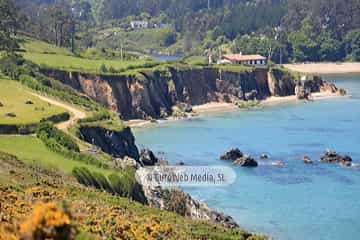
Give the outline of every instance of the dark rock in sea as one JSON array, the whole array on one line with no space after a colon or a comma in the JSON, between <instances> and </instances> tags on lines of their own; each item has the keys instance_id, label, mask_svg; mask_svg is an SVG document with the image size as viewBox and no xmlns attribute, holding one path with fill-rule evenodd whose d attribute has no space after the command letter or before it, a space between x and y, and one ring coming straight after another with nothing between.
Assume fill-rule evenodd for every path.
<instances>
[{"instance_id":1,"label":"dark rock in sea","mask_svg":"<svg viewBox=\"0 0 360 240\"><path fill-rule=\"evenodd\" d=\"M159 161L159 160L155 155L150 149L142 149L140 152L140 157L139 161L145 166L152 166L156 165Z\"/></svg>"},{"instance_id":2,"label":"dark rock in sea","mask_svg":"<svg viewBox=\"0 0 360 240\"><path fill-rule=\"evenodd\" d=\"M254 90L250 91L252 92L245 93L245 100L249 101L250 100L256 100L258 93L258 91Z\"/></svg>"},{"instance_id":3,"label":"dark rock in sea","mask_svg":"<svg viewBox=\"0 0 360 240\"><path fill-rule=\"evenodd\" d=\"M239 158L243 157L243 153L237 148L234 148L229 151L224 153L220 158L222 160L232 160L234 161Z\"/></svg>"},{"instance_id":4,"label":"dark rock in sea","mask_svg":"<svg viewBox=\"0 0 360 240\"><path fill-rule=\"evenodd\" d=\"M5 116L8 117L15 118L17 115L14 113L6 113Z\"/></svg>"},{"instance_id":5,"label":"dark rock in sea","mask_svg":"<svg viewBox=\"0 0 360 240\"><path fill-rule=\"evenodd\" d=\"M321 87L320 88L321 92L329 92L333 94L336 94L341 96L345 96L347 94L346 90L337 88L335 84L326 82L324 81Z\"/></svg>"},{"instance_id":6,"label":"dark rock in sea","mask_svg":"<svg viewBox=\"0 0 360 240\"><path fill-rule=\"evenodd\" d=\"M268 159L270 157L266 154L261 154L260 157L262 159Z\"/></svg>"},{"instance_id":7,"label":"dark rock in sea","mask_svg":"<svg viewBox=\"0 0 360 240\"><path fill-rule=\"evenodd\" d=\"M311 158L307 156L303 156L305 157L303 159L305 164L313 164L314 163L312 159L311 161Z\"/></svg>"},{"instance_id":8,"label":"dark rock in sea","mask_svg":"<svg viewBox=\"0 0 360 240\"><path fill-rule=\"evenodd\" d=\"M298 100L308 100L310 97L311 93L311 89L309 88L307 88L299 82L296 86L295 89L295 94Z\"/></svg>"},{"instance_id":9,"label":"dark rock in sea","mask_svg":"<svg viewBox=\"0 0 360 240\"><path fill-rule=\"evenodd\" d=\"M186 164L182 161L181 161L176 165L183 166Z\"/></svg>"},{"instance_id":10,"label":"dark rock in sea","mask_svg":"<svg viewBox=\"0 0 360 240\"><path fill-rule=\"evenodd\" d=\"M243 155L245 156L239 158L234 161L234 164L239 165L243 167L257 167L258 165L258 163L251 157L247 155Z\"/></svg>"},{"instance_id":11,"label":"dark rock in sea","mask_svg":"<svg viewBox=\"0 0 360 240\"><path fill-rule=\"evenodd\" d=\"M344 166L352 166L352 159L350 156L346 155L341 155L332 150L329 150L329 149L325 151L325 154L322 158L321 156L321 161L332 163L338 163Z\"/></svg>"},{"instance_id":12,"label":"dark rock in sea","mask_svg":"<svg viewBox=\"0 0 360 240\"><path fill-rule=\"evenodd\" d=\"M340 162L340 166L341 165L345 167L352 167L352 162L348 161L344 161Z\"/></svg>"},{"instance_id":13,"label":"dark rock in sea","mask_svg":"<svg viewBox=\"0 0 360 240\"><path fill-rule=\"evenodd\" d=\"M216 211L211 209L203 202L193 199L190 195L186 193L181 190L173 189L163 189L160 187L143 187L144 193L146 197L147 202L150 206L157 207L164 209L168 211L175 212L180 215L185 216L190 218L204 221L208 221L219 224L226 228L238 228L239 226L232 217Z\"/></svg>"}]
</instances>

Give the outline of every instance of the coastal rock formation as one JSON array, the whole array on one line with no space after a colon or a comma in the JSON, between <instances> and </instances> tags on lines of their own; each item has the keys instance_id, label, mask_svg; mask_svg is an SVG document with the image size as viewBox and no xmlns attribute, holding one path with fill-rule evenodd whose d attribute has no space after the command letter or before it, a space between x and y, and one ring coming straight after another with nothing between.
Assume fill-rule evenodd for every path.
<instances>
[{"instance_id":1,"label":"coastal rock formation","mask_svg":"<svg viewBox=\"0 0 360 240\"><path fill-rule=\"evenodd\" d=\"M349 156L345 155L341 155L332 150L327 149L325 152L325 154L322 158L321 156L321 161L325 162L334 163L338 163L344 166L351 167L352 165L352 158Z\"/></svg>"},{"instance_id":2,"label":"coastal rock formation","mask_svg":"<svg viewBox=\"0 0 360 240\"><path fill-rule=\"evenodd\" d=\"M296 86L295 89L295 94L298 100L308 100L310 98L311 92L310 88L307 88L304 86L299 82Z\"/></svg>"},{"instance_id":3,"label":"coastal rock formation","mask_svg":"<svg viewBox=\"0 0 360 240\"><path fill-rule=\"evenodd\" d=\"M147 149L143 149L140 151L140 155L139 162L144 166L154 166L159 163L159 160L151 150Z\"/></svg>"},{"instance_id":4,"label":"coastal rock formation","mask_svg":"<svg viewBox=\"0 0 360 240\"><path fill-rule=\"evenodd\" d=\"M102 151L111 155L116 158L123 158L127 156L134 159L138 161L140 156L139 155L138 149L135 144L135 139L132 133L130 128L125 128L121 131L115 131L104 128L97 126L80 126L79 130L81 135L80 138L85 141L91 144L98 146Z\"/></svg>"},{"instance_id":5,"label":"coastal rock formation","mask_svg":"<svg viewBox=\"0 0 360 240\"><path fill-rule=\"evenodd\" d=\"M224 153L220 158L222 160L232 160L234 161L239 158L243 157L243 153L238 148L234 148L229 151Z\"/></svg>"},{"instance_id":6,"label":"coastal rock formation","mask_svg":"<svg viewBox=\"0 0 360 240\"><path fill-rule=\"evenodd\" d=\"M114 160L115 166L116 168L120 168L124 169L128 167L132 167L138 169L140 166L138 162L134 159L127 156L123 157L125 158L115 158Z\"/></svg>"},{"instance_id":7,"label":"coastal rock formation","mask_svg":"<svg viewBox=\"0 0 360 240\"><path fill-rule=\"evenodd\" d=\"M261 154L260 157L260 159L267 159L270 157L266 154Z\"/></svg>"},{"instance_id":8,"label":"coastal rock formation","mask_svg":"<svg viewBox=\"0 0 360 240\"><path fill-rule=\"evenodd\" d=\"M180 214L180 215L188 217L194 219L206 221L210 221L221 225L227 228L237 228L239 227L232 217L219 212L213 210L208 207L205 203L198 201L194 199L188 194L180 190L173 190L163 189L160 187L144 187L144 193L150 206L156 207Z\"/></svg>"},{"instance_id":9,"label":"coastal rock formation","mask_svg":"<svg viewBox=\"0 0 360 240\"><path fill-rule=\"evenodd\" d=\"M166 70L146 70L130 75L105 75L45 69L41 70L45 75L57 79L83 93L94 100L102 104L112 111L117 112L123 120L136 119L157 119L171 116L174 111L174 106L182 112L187 113L191 112L192 106L214 102L235 102L242 100L264 99L270 96L286 96L295 95L296 77L286 70L280 69L259 69L232 71L214 67L192 68L188 66L180 69L170 67ZM312 92L318 92L323 84L322 78L313 78L303 85ZM326 89L330 86L324 85L321 89Z\"/></svg>"},{"instance_id":10,"label":"coastal rock formation","mask_svg":"<svg viewBox=\"0 0 360 240\"><path fill-rule=\"evenodd\" d=\"M234 164L244 167L257 167L258 165L258 164L252 157L248 155L244 155L244 156L239 158L234 161Z\"/></svg>"},{"instance_id":11,"label":"coastal rock formation","mask_svg":"<svg viewBox=\"0 0 360 240\"><path fill-rule=\"evenodd\" d=\"M321 91L324 92L329 92L333 94L336 94L341 96L345 96L347 94L345 90L343 89L338 89L335 84L331 83L323 82L323 83L320 88Z\"/></svg>"}]
</instances>

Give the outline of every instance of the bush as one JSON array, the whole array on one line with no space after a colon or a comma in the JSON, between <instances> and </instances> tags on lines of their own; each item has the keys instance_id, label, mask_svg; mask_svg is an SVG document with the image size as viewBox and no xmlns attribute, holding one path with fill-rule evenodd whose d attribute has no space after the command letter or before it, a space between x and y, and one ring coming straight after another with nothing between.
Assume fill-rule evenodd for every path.
<instances>
[{"instance_id":1,"label":"bush","mask_svg":"<svg viewBox=\"0 0 360 240\"><path fill-rule=\"evenodd\" d=\"M94 187L98 189L104 190L110 193L114 193L114 192L106 177L102 174L97 172L90 172L87 168L83 167L75 167L72 172L73 176L77 179L78 182L86 186L90 187Z\"/></svg>"},{"instance_id":2,"label":"bush","mask_svg":"<svg viewBox=\"0 0 360 240\"><path fill-rule=\"evenodd\" d=\"M43 122L38 125L38 126L36 130L36 134L42 138L53 139L54 141L68 150L77 152L81 152L80 151L79 147L74 139L70 136L60 130L56 128L49 122Z\"/></svg>"},{"instance_id":3,"label":"bush","mask_svg":"<svg viewBox=\"0 0 360 240\"><path fill-rule=\"evenodd\" d=\"M57 153L76 161L79 161L99 167L104 168L108 168L108 165L104 163L96 158L92 156L80 153L79 147L78 146L74 139L70 136L54 127L51 123L47 122L43 122L38 125L36 132L39 139L41 139L50 150Z\"/></svg>"}]
</instances>

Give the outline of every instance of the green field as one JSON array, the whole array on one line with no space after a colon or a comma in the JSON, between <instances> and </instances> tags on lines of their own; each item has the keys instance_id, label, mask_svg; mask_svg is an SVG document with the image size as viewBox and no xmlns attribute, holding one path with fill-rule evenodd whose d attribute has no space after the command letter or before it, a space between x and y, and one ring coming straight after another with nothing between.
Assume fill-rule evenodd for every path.
<instances>
[{"instance_id":1,"label":"green field","mask_svg":"<svg viewBox=\"0 0 360 240\"><path fill-rule=\"evenodd\" d=\"M45 145L41 140L34 136L26 136L4 135L0 135L0 151L13 155L17 157L27 164L32 165L38 166L42 168L49 169L56 169L66 173L70 174L74 167L85 167L91 170L102 173L106 175L110 174L112 171L103 169L90 165L72 160L55 153L48 149Z\"/></svg>"},{"instance_id":2,"label":"green field","mask_svg":"<svg viewBox=\"0 0 360 240\"><path fill-rule=\"evenodd\" d=\"M48 103L41 100L35 96L31 95L28 91L30 91L19 83L15 81L10 80L0 79L0 101L3 106L0 109L0 124L24 124L37 123L42 119L46 118L66 112L65 110L56 106L50 105ZM26 104L27 101L30 101L34 104ZM5 115L13 115L12 117Z\"/></svg>"},{"instance_id":3,"label":"green field","mask_svg":"<svg viewBox=\"0 0 360 240\"><path fill-rule=\"evenodd\" d=\"M47 43L43 41L34 39L27 37L23 37L20 39L21 43L21 47L24 51L32 53L54 54L73 56L71 55L74 55L71 51L65 48L58 47L52 44Z\"/></svg>"}]
</instances>

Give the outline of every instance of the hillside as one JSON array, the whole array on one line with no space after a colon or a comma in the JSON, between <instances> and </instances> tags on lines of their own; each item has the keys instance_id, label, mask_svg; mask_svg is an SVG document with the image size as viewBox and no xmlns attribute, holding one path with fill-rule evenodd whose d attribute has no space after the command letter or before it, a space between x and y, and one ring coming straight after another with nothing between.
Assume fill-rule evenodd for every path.
<instances>
[{"instance_id":1,"label":"hillside","mask_svg":"<svg viewBox=\"0 0 360 240\"><path fill-rule=\"evenodd\" d=\"M0 237L7 239L45 239L49 238L68 239L98 239L103 236L109 239L195 239L203 238L220 239L265 239L236 228L224 228L221 221L208 218L206 222L193 219L148 206L147 198L142 187L135 179L135 171L141 164L139 152L130 128L124 126L117 113L106 108L104 104L85 92L46 74L49 71L74 71L73 64L80 64L83 74L95 74L97 66L94 61L110 64L108 68L121 65L115 60L102 59L98 60L79 57L66 50L35 39L28 39L22 45L22 52L4 54L0 61L1 70L8 78L0 80L4 91L0 96L4 98L4 110L9 111L9 105L19 118L19 125L26 121L33 124L27 131L6 132L0 124L0 185L2 208L0 227ZM51 122L39 120L59 111L75 114L72 109L76 109L85 115L71 120L65 128ZM110 79L132 72L138 74L143 70L156 71L151 67L168 68L167 63L162 64L151 62L148 66L126 67L119 73L106 72L104 76ZM29 109L24 108L23 103L25 98L32 101L32 105L45 109L40 116ZM169 191L171 199L165 201L183 201ZM177 212L181 205L166 210ZM228 221L225 215L215 215ZM37 59L44 59L41 66ZM5 117L1 116L0 121L4 121ZM101 89L100 85L94 90ZM180 193L180 197L187 196ZM194 206L187 206L190 210ZM61 118L60 122L67 121ZM64 107L59 109L56 105ZM24 120L19 117L26 116ZM74 76L79 73L73 72Z\"/></svg>"},{"instance_id":2,"label":"hillside","mask_svg":"<svg viewBox=\"0 0 360 240\"><path fill-rule=\"evenodd\" d=\"M66 0L59 4L54 1L40 1L36 3L20 0L14 0L19 8L21 30L55 44L75 51L89 48L108 49L119 51L122 46L127 50L150 53L155 52L169 53L184 55L199 55L206 56L211 51L215 56L227 52L242 52L246 54L262 54L275 63L301 62L312 61L359 61L360 24L356 17L360 14L359 2L355 0L346 1L334 0L332 4L319 0L208 0L189 1L191 0L171 1L154 0L150 1L106 0L100 1L72 1ZM146 27L134 28L130 23L135 20L147 22ZM50 22L58 22L59 26L54 29ZM29 21L22 21L21 14L27 17Z\"/></svg>"}]
</instances>

